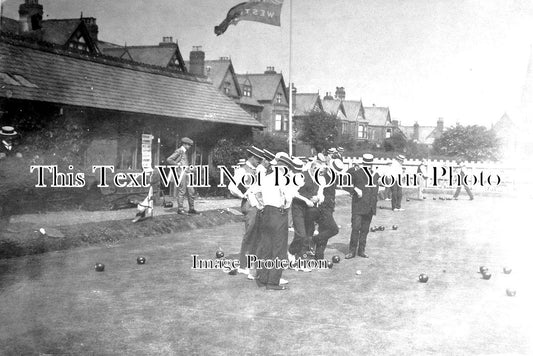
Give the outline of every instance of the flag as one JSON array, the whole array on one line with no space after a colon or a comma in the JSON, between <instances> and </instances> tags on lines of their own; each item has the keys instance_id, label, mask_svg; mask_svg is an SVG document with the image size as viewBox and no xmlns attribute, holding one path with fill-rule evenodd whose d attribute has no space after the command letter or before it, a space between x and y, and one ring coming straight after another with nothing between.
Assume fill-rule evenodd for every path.
<instances>
[{"instance_id":1,"label":"flag","mask_svg":"<svg viewBox=\"0 0 533 356\"><path fill-rule=\"evenodd\" d=\"M215 34L218 36L224 33L231 24L236 25L240 20L255 21L276 26L280 26L280 22L281 8L284 0L250 0L247 2L240 3L229 10L225 19L217 26L215 26Z\"/></svg>"}]
</instances>

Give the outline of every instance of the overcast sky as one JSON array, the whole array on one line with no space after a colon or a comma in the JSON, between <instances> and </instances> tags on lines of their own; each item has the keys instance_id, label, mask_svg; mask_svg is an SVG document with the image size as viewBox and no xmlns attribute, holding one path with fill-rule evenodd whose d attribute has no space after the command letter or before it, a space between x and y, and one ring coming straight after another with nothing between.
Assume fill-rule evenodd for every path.
<instances>
[{"instance_id":1,"label":"overcast sky","mask_svg":"<svg viewBox=\"0 0 533 356\"><path fill-rule=\"evenodd\" d=\"M289 80L289 53L293 53L291 77L299 92L334 92L337 86L345 86L347 99L363 100L364 105L390 106L393 119L399 119L405 126L416 122L434 126L438 117L443 117L447 126L457 123L491 125L506 111L512 112L519 104L533 37L533 0L286 0L284 2L280 27L245 21L229 28L226 33L217 38L212 29L223 20L228 10L241 0L42 0L46 19L79 17L81 11L86 16L96 17L101 40L130 45L158 43L164 35L176 38L186 60L193 45L202 45L208 59L230 56L238 73L263 72L267 66L273 66ZM18 7L22 0L4 0L4 16L18 18ZM292 52L290 48L290 1L292 5Z\"/></svg>"}]
</instances>

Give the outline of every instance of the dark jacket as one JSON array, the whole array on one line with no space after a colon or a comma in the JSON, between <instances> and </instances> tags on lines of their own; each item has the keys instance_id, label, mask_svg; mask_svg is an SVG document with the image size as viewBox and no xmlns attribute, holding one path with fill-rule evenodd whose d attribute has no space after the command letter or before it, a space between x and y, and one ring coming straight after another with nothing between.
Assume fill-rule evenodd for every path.
<instances>
[{"instance_id":1,"label":"dark jacket","mask_svg":"<svg viewBox=\"0 0 533 356\"><path fill-rule=\"evenodd\" d=\"M376 187L368 187L368 179L366 173L361 169L356 170L352 167L347 171L352 177L352 185L362 190L362 196L358 196L354 191L352 187L343 188L352 195L352 215L366 215L370 214L375 215L376 211L378 196L378 181L379 175L374 172L373 181Z\"/></svg>"}]
</instances>

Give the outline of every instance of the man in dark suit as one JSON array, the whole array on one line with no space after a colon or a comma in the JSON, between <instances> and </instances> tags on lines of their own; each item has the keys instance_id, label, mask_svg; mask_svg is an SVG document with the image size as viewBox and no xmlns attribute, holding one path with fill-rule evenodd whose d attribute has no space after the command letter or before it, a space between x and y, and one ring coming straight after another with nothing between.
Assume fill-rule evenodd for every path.
<instances>
[{"instance_id":1,"label":"man in dark suit","mask_svg":"<svg viewBox=\"0 0 533 356\"><path fill-rule=\"evenodd\" d=\"M370 225L373 217L376 213L376 209L378 196L378 174L372 171L373 156L370 154L364 154L361 169L355 170L353 167L348 170L352 177L353 187L343 188L352 194L352 230L350 240L350 251L344 258L349 259L353 258L357 255L364 258L370 257L365 253L366 241ZM369 181L368 174L372 174L372 182ZM374 184L374 187L369 186Z\"/></svg>"}]
</instances>

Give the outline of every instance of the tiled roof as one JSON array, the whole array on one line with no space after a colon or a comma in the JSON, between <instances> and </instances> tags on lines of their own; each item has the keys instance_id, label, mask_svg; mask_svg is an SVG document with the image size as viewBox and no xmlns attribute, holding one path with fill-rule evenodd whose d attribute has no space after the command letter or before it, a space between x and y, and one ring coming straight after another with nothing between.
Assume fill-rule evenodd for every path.
<instances>
[{"instance_id":1,"label":"tiled roof","mask_svg":"<svg viewBox=\"0 0 533 356\"><path fill-rule=\"evenodd\" d=\"M373 106L364 108L365 112L365 116L371 126L387 126L391 124L388 122L389 114L389 108L385 107L378 107Z\"/></svg>"},{"instance_id":2,"label":"tiled roof","mask_svg":"<svg viewBox=\"0 0 533 356\"><path fill-rule=\"evenodd\" d=\"M38 31L42 31L42 40L46 42L55 43L53 44L63 45L69 40L73 33L78 27L82 23L82 19L60 19L56 20L43 20L41 24L43 28Z\"/></svg>"},{"instance_id":3,"label":"tiled roof","mask_svg":"<svg viewBox=\"0 0 533 356\"><path fill-rule=\"evenodd\" d=\"M179 52L177 44L172 45L137 46L131 46L116 48L111 48L109 47L101 49L103 54L115 57L127 58L139 63L143 63L163 67L167 67L178 49ZM126 50L129 54L123 55ZM181 57L180 52L177 56Z\"/></svg>"},{"instance_id":4,"label":"tiled roof","mask_svg":"<svg viewBox=\"0 0 533 356\"><path fill-rule=\"evenodd\" d=\"M242 96L241 96L237 102L238 104L242 105L246 105L259 107L263 107L258 101L250 97Z\"/></svg>"},{"instance_id":5,"label":"tiled roof","mask_svg":"<svg viewBox=\"0 0 533 356\"><path fill-rule=\"evenodd\" d=\"M1 86L0 97L56 103L77 106L153 115L182 119L187 119L259 127L263 126L205 80L181 73L122 63L103 58L72 54L57 50L37 48L37 46L2 37L0 41L0 72L9 76L0 76ZM12 81L16 75L22 76L24 80Z\"/></svg>"},{"instance_id":6,"label":"tiled roof","mask_svg":"<svg viewBox=\"0 0 533 356\"><path fill-rule=\"evenodd\" d=\"M317 102L319 99L319 93L296 93L294 97L294 116L302 116L313 110L317 104Z\"/></svg>"},{"instance_id":7,"label":"tiled roof","mask_svg":"<svg viewBox=\"0 0 533 356\"><path fill-rule=\"evenodd\" d=\"M331 113L335 115L341 120L348 120L345 114L344 113L342 102L341 100L333 99L334 100L328 99L322 101L323 108L325 113Z\"/></svg>"},{"instance_id":8,"label":"tiled roof","mask_svg":"<svg viewBox=\"0 0 533 356\"><path fill-rule=\"evenodd\" d=\"M252 95L256 100L261 101L272 101L279 85L283 78L280 73L276 73L272 74L236 74L240 85L242 85L248 78L252 86ZM285 91L285 85L286 84L282 83L283 88Z\"/></svg>"},{"instance_id":9,"label":"tiled roof","mask_svg":"<svg viewBox=\"0 0 533 356\"><path fill-rule=\"evenodd\" d=\"M99 40L98 42L97 40L97 45L101 51L106 50L112 48L120 48L124 49L124 47L125 46L112 43Z\"/></svg>"},{"instance_id":10,"label":"tiled roof","mask_svg":"<svg viewBox=\"0 0 533 356\"><path fill-rule=\"evenodd\" d=\"M209 78L210 78L216 88L220 88L223 81L230 66L230 59L226 60L205 60L204 74ZM239 85L239 83L237 82L234 84Z\"/></svg>"},{"instance_id":11,"label":"tiled roof","mask_svg":"<svg viewBox=\"0 0 533 356\"><path fill-rule=\"evenodd\" d=\"M344 99L343 104L346 114L348 121L355 122L356 122L362 108L362 102L360 101L349 100L345 100ZM365 121L363 117L363 120L358 120L361 121Z\"/></svg>"},{"instance_id":12,"label":"tiled roof","mask_svg":"<svg viewBox=\"0 0 533 356\"><path fill-rule=\"evenodd\" d=\"M5 32L8 32L16 34L19 32L19 21L10 18L4 17L2 16L0 20L1 20L1 30Z\"/></svg>"}]
</instances>

